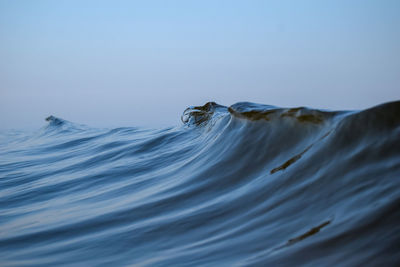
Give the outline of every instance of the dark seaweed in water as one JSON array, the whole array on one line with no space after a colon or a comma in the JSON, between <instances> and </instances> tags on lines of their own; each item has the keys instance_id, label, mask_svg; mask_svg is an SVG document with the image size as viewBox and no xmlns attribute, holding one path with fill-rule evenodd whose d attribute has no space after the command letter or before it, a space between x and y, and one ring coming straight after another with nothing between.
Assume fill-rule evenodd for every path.
<instances>
[{"instance_id":1,"label":"dark seaweed in water","mask_svg":"<svg viewBox=\"0 0 400 267\"><path fill-rule=\"evenodd\" d=\"M287 265L384 265L394 266L400 263L400 102L394 102L357 112L332 112L300 108L288 109L250 103L240 103L227 107L211 102L203 106L187 108L182 116L183 126L156 130L132 128L95 129L50 116L48 125L35 133L10 131L1 133L0 152L0 266L81 265L85 266L102 265L258 265L262 266Z\"/></svg>"}]
</instances>

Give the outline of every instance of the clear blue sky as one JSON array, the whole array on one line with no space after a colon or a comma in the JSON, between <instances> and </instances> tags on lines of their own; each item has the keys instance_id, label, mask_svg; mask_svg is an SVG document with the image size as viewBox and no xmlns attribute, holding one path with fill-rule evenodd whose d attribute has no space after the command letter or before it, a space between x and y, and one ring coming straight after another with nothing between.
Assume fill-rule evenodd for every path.
<instances>
[{"instance_id":1,"label":"clear blue sky","mask_svg":"<svg viewBox=\"0 0 400 267\"><path fill-rule=\"evenodd\" d=\"M254 1L250 0L234 1L203 0L199 1L154 1L150 0L134 1L30 1L0 0L0 128L34 128L44 125L43 119L50 114L75 122L98 126L157 126L178 125L181 114L186 107L212 101L228 106L240 100L282 106L304 106L329 109L361 109L385 102L400 99L400 0L324 1Z\"/></svg>"}]
</instances>

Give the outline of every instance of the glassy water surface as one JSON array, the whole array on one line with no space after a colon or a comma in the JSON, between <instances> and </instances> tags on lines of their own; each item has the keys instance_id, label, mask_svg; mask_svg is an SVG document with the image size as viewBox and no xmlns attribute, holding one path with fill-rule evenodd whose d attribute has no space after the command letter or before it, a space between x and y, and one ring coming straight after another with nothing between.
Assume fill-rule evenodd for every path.
<instances>
[{"instance_id":1,"label":"glassy water surface","mask_svg":"<svg viewBox=\"0 0 400 267\"><path fill-rule=\"evenodd\" d=\"M80 265L84 266L113 265L121 266L130 265L148 266L237 265L275 266L280 265L387 265L394 266L400 262L400 102L392 102L361 111L327 111L298 108L290 109L244 102L227 107L210 102L203 106L187 108L182 116L183 126L153 130L136 128L98 129L50 116L43 128L33 132L6 131L0 134L0 266Z\"/></svg>"}]
</instances>

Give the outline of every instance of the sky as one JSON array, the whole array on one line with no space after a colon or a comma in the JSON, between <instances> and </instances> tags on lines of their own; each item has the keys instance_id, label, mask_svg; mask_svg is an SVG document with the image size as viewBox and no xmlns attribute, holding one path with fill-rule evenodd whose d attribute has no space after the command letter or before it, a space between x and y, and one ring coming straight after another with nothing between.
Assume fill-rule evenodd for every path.
<instances>
[{"instance_id":1,"label":"sky","mask_svg":"<svg viewBox=\"0 0 400 267\"><path fill-rule=\"evenodd\" d=\"M153 0L131 1L82 1L0 0L0 129L35 129L45 125L44 117L52 115L77 123L98 127L142 126L151 127L180 125L180 115L186 107L214 101L225 106L244 101L287 107L304 106L331 110L346 109L362 109L386 102L400 99L400 1L396 0L272 1L243 0L239 1L210 0L192 1Z\"/></svg>"}]
</instances>

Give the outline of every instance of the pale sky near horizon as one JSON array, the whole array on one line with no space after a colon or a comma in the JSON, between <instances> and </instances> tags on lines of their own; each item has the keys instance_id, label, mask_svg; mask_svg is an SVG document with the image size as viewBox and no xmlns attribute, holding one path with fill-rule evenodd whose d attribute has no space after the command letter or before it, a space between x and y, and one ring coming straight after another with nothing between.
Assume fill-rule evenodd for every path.
<instances>
[{"instance_id":1,"label":"pale sky near horizon","mask_svg":"<svg viewBox=\"0 0 400 267\"><path fill-rule=\"evenodd\" d=\"M186 107L214 101L224 105L245 101L288 107L303 106L335 110L340 109L362 109L386 102L400 99L400 1L395 0L275 1L221 1L215 0L189 1L46 1L0 0L0 129L15 128L38 128L45 125L44 118L50 114L74 122L98 127L139 126L157 127L180 124L180 116Z\"/></svg>"}]
</instances>

